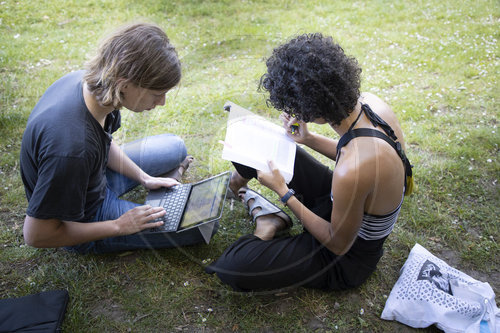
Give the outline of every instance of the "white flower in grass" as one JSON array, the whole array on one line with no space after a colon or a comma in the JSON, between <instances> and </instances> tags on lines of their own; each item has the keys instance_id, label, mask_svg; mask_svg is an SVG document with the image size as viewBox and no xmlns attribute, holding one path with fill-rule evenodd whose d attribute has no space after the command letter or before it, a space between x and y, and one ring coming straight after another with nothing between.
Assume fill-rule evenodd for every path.
<instances>
[{"instance_id":1,"label":"white flower in grass","mask_svg":"<svg viewBox=\"0 0 500 333\"><path fill-rule=\"evenodd\" d=\"M363 315L364 314L364 310L362 307L360 310L360 315Z\"/></svg>"},{"instance_id":2,"label":"white flower in grass","mask_svg":"<svg viewBox=\"0 0 500 333\"><path fill-rule=\"evenodd\" d=\"M185 281L184 284L184 286L189 286L189 281Z\"/></svg>"}]
</instances>

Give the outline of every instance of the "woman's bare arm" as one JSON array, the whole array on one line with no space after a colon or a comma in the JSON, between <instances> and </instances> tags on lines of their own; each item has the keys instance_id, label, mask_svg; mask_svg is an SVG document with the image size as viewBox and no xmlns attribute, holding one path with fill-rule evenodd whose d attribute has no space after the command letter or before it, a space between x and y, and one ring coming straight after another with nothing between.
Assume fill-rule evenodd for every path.
<instances>
[{"instance_id":1,"label":"woman's bare arm","mask_svg":"<svg viewBox=\"0 0 500 333\"><path fill-rule=\"evenodd\" d=\"M350 248L357 236L362 220L364 208L364 204L369 188L369 183L354 170L336 170L332 184L334 198L331 220L328 221L316 215L305 206L293 195L288 201L287 205L310 233L320 242L326 246L329 250L338 255L345 254ZM270 162L271 173L265 173L258 170L258 178L259 182L276 192L281 198L288 192L288 187L285 182L278 169Z\"/></svg>"}]
</instances>

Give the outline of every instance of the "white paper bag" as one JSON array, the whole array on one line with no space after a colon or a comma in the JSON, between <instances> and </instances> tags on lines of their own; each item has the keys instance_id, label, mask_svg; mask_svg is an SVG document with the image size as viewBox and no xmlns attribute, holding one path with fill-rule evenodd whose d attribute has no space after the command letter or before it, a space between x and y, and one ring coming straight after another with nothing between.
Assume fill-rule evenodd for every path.
<instances>
[{"instance_id":1,"label":"white paper bag","mask_svg":"<svg viewBox=\"0 0 500 333\"><path fill-rule=\"evenodd\" d=\"M448 333L463 332L483 332L500 333L500 312L495 302L495 295L491 287L488 283L478 281L464 273L448 265L442 260L436 257L420 245L416 244L411 251L407 260L401 270L400 276L389 296L381 316L382 319L395 320L412 327L417 328L427 327L434 324L439 328Z\"/></svg>"}]
</instances>

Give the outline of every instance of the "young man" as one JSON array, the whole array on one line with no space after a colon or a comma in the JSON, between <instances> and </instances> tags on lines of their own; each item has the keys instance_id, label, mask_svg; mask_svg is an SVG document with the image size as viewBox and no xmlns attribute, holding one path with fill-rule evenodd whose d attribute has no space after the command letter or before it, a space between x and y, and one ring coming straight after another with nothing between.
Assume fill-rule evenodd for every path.
<instances>
[{"instance_id":1,"label":"young man","mask_svg":"<svg viewBox=\"0 0 500 333\"><path fill-rule=\"evenodd\" d=\"M151 189L176 185L180 176L190 163L183 141L177 136L166 134L149 137L124 145L123 149L113 141L112 135L120 126L120 109L124 107L133 112L139 113L165 103L165 94L180 82L181 68L177 53L163 30L153 24L135 24L119 29L102 43L96 55L88 64L87 69L67 74L49 87L31 113L23 137L20 157L22 178L25 188L28 204L24 227L24 237L27 244L36 247L66 247L71 250L83 253L97 253L146 248L168 247L191 244L203 241L201 235L187 232L179 236L138 233L147 229L157 227L164 222L150 222L166 213L163 208L144 206L117 198L139 184ZM176 179L161 176L172 170L178 170Z\"/></svg>"}]
</instances>

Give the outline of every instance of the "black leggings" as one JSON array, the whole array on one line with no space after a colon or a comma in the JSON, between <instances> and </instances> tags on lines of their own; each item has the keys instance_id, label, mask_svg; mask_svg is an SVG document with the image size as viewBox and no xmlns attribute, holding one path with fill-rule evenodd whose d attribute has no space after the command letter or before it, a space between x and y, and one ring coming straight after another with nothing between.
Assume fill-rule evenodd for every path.
<instances>
[{"instance_id":1,"label":"black leggings","mask_svg":"<svg viewBox=\"0 0 500 333\"><path fill-rule=\"evenodd\" d=\"M277 238L265 241L253 235L247 235L240 238L228 248L224 252L219 259L206 268L206 273L216 273L221 281L231 286L234 290L241 291L271 290L301 286L322 289L334 289L339 290L355 287L363 283L374 270L382 254L382 245L385 239L374 241L367 241L358 237L349 251L344 256L337 256L322 245L311 234L304 230L301 235ZM330 197L332 175L332 171L322 164L301 148L297 147L293 179L288 186L296 191L296 196L306 207L325 220L330 221L332 205ZM250 179L257 176L255 169L234 163L236 170L245 178Z\"/></svg>"}]
</instances>

